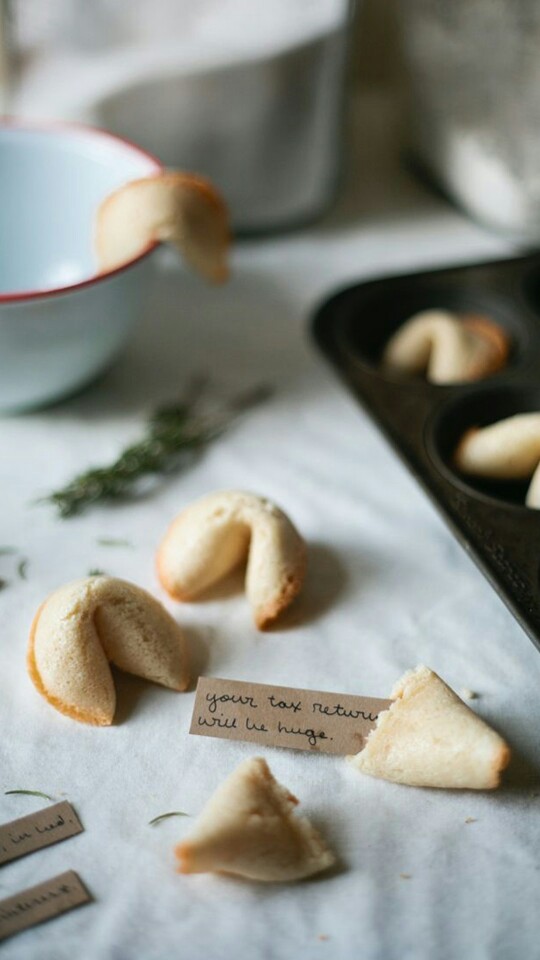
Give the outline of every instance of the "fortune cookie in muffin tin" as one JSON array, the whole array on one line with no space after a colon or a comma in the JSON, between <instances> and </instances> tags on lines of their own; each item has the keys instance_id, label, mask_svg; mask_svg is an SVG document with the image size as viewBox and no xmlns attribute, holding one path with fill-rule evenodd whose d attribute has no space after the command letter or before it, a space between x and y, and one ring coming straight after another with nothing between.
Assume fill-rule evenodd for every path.
<instances>
[{"instance_id":1,"label":"fortune cookie in muffin tin","mask_svg":"<svg viewBox=\"0 0 540 960\"><path fill-rule=\"evenodd\" d=\"M365 282L336 293L319 308L313 321L316 341L438 507L456 537L463 544L536 645L540 648L540 512L525 504L532 471L521 479L475 476L461 470L456 453L465 434L517 415L540 413L540 259L535 254L506 261L432 271ZM486 318L507 334L511 348L504 366L481 381L434 384L425 377L388 368L388 345L410 318L428 311Z\"/></svg>"},{"instance_id":2,"label":"fortune cookie in muffin tin","mask_svg":"<svg viewBox=\"0 0 540 960\"><path fill-rule=\"evenodd\" d=\"M463 474L476 478L499 481L531 481L525 497L525 505L534 509L540 509L540 411L516 413L501 420L481 426L469 427L459 441L454 453L454 465Z\"/></svg>"},{"instance_id":3,"label":"fortune cookie in muffin tin","mask_svg":"<svg viewBox=\"0 0 540 960\"><path fill-rule=\"evenodd\" d=\"M460 314L449 310L432 309L422 311L412 316L391 336L382 354L382 367L385 372L410 375L424 374L429 383L445 385L483 380L505 368L510 350L510 337L504 329L489 318L478 314Z\"/></svg>"}]
</instances>

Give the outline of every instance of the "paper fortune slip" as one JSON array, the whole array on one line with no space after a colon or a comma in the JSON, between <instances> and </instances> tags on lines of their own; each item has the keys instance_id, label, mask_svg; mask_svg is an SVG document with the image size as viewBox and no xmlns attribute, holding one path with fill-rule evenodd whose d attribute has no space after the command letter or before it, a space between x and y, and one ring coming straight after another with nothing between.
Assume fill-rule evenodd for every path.
<instances>
[{"instance_id":1,"label":"paper fortune slip","mask_svg":"<svg viewBox=\"0 0 540 960\"><path fill-rule=\"evenodd\" d=\"M390 707L390 700L212 678L199 678L190 730L190 734L254 742L265 745L342 755L356 754L363 748L366 738L375 725L379 714Z\"/></svg>"},{"instance_id":2,"label":"paper fortune slip","mask_svg":"<svg viewBox=\"0 0 540 960\"><path fill-rule=\"evenodd\" d=\"M44 922L91 901L91 897L78 876L74 871L68 871L0 901L0 941L35 925Z\"/></svg>"},{"instance_id":3,"label":"paper fortune slip","mask_svg":"<svg viewBox=\"0 0 540 960\"><path fill-rule=\"evenodd\" d=\"M0 826L0 865L1 865L81 833L83 828L74 809L69 802L63 801L47 807L28 815Z\"/></svg>"}]
</instances>

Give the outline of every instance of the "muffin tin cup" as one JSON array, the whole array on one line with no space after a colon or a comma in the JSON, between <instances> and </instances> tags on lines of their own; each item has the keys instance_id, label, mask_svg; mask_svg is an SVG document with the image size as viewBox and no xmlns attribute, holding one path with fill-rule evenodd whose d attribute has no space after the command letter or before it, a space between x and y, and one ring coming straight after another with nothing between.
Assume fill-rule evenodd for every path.
<instances>
[{"instance_id":1,"label":"muffin tin cup","mask_svg":"<svg viewBox=\"0 0 540 960\"><path fill-rule=\"evenodd\" d=\"M460 473L454 463L454 450L468 427L482 426L517 413L540 410L540 257L536 254L512 260L380 279L344 289L327 300L314 316L313 331L316 341L437 506L457 539L465 548L540 650L540 511L524 506L528 483L481 480ZM478 383L440 386L381 370L380 360L384 346L393 332L417 311L434 308L486 314L508 331L513 345L506 369Z\"/></svg>"}]
</instances>

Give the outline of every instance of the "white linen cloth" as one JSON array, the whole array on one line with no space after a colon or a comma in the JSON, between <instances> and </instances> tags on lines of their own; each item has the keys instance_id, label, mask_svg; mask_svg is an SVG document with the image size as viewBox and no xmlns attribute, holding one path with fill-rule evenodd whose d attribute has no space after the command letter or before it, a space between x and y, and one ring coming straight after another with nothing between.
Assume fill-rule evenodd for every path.
<instances>
[{"instance_id":1,"label":"white linen cloth","mask_svg":"<svg viewBox=\"0 0 540 960\"><path fill-rule=\"evenodd\" d=\"M307 333L307 320L315 304L335 287L376 275L506 255L509 246L472 225L398 167L388 115L378 102L362 104L357 123L357 145L347 189L332 216L312 228L283 237L240 244L234 254L234 277L224 289L208 289L166 257L157 273L144 320L135 341L110 373L80 396L40 413L2 420L1 544L17 546L19 556L0 556L0 575L11 581L0 595L0 822L12 820L44 805L39 799L3 795L10 788L38 789L73 802L86 829L82 835L6 866L0 871L1 898L70 868L77 870L96 902L5 942L0 953L8 960L171 960L245 959L434 960L537 956L540 828L538 777L529 772L539 761L539 654L449 532L427 499L316 350ZM25 672L25 650L31 617L48 592L96 567L134 581L157 594L191 634L195 673L383 697L403 671L423 661L459 690L468 687L480 694L472 707L502 732L523 758L503 789L491 794L413 789L363 777L339 758L188 736L194 693L178 694L126 677L119 682L118 722L110 729L94 729L64 718L37 695ZM163 596L154 574L154 551L170 520L186 503L216 488L245 488L273 498L289 513L310 544L310 573L303 596L274 633L257 633L241 592L197 605L174 605ZM148 820L171 809L196 815L218 784L241 760L258 752L265 756L277 778L293 791L340 857L339 871L301 884L264 886L215 876L181 877L175 873L172 846L191 831L192 818L172 819L150 828ZM163 479L152 494L130 503L96 508L65 522L34 501L89 465L106 463L140 433L146 411L179 394L192 372L208 371L221 388L233 391L264 381L276 385L275 396L214 444L186 472ZM101 537L129 539L133 548L100 546ZM27 580L16 578L18 558L28 558Z\"/></svg>"}]
</instances>

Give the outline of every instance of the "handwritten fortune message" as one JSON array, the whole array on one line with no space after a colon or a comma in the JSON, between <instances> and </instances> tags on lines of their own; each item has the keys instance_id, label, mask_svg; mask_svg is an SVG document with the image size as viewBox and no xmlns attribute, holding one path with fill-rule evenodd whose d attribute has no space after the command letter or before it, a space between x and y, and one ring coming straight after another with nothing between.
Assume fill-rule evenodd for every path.
<instances>
[{"instance_id":1,"label":"handwritten fortune message","mask_svg":"<svg viewBox=\"0 0 540 960\"><path fill-rule=\"evenodd\" d=\"M10 822L0 826L0 865L73 836L82 832L83 828L70 802L64 801L45 808L37 812Z\"/></svg>"},{"instance_id":2,"label":"handwritten fortune message","mask_svg":"<svg viewBox=\"0 0 540 960\"><path fill-rule=\"evenodd\" d=\"M90 895L75 872L68 871L0 901L0 941L36 924L52 918L91 901Z\"/></svg>"},{"instance_id":3,"label":"handwritten fortune message","mask_svg":"<svg viewBox=\"0 0 540 960\"><path fill-rule=\"evenodd\" d=\"M380 713L392 703L388 700L213 678L200 678L198 682L190 734L254 742L274 746L342 755L355 754L361 750Z\"/></svg>"}]
</instances>

